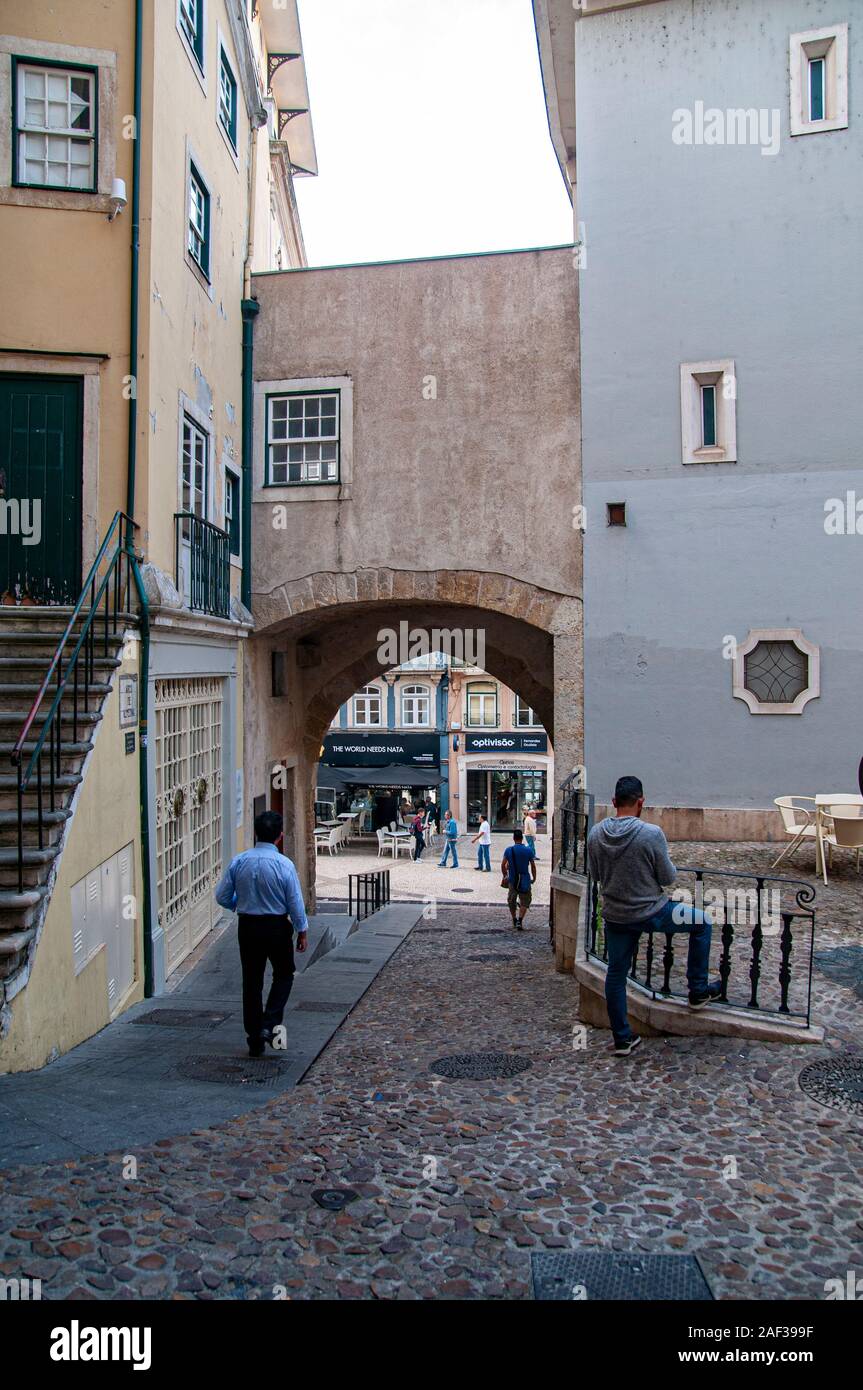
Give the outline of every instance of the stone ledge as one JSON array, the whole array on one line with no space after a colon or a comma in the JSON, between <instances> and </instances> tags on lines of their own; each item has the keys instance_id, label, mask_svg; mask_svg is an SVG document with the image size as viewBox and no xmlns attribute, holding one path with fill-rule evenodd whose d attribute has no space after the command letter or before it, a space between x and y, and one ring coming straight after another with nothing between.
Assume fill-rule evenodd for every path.
<instances>
[{"instance_id":1,"label":"stone ledge","mask_svg":"<svg viewBox=\"0 0 863 1390\"><path fill-rule=\"evenodd\" d=\"M630 982L627 989L627 1011L630 1024L634 1031L645 1036L729 1036L761 1041L802 1044L821 1043L825 1038L824 1028L814 1025L807 1026L779 1019L776 1015L715 1004L693 1012L678 1003L654 998L651 993ZM601 1029L610 1027L604 995L605 973L601 966L583 959L576 962L573 972L580 986L579 1019Z\"/></svg>"}]
</instances>

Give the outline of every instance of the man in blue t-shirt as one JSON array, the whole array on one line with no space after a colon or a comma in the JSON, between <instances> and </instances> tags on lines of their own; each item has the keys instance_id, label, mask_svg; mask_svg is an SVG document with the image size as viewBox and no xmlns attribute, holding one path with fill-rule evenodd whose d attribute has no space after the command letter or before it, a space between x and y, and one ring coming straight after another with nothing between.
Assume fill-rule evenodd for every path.
<instances>
[{"instance_id":1,"label":"man in blue t-shirt","mask_svg":"<svg viewBox=\"0 0 863 1390\"><path fill-rule=\"evenodd\" d=\"M524 930L524 921L532 900L532 885L536 880L536 857L534 851L523 843L523 831L516 828L513 832L513 844L507 847L504 852L501 864L502 877L506 877L508 881L508 904L514 929Z\"/></svg>"}]
</instances>

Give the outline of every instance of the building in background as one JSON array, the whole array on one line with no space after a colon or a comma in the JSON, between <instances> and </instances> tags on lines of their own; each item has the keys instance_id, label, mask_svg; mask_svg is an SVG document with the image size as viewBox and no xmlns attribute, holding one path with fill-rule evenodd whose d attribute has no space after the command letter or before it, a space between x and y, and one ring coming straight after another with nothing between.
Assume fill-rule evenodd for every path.
<instances>
[{"instance_id":1,"label":"building in background","mask_svg":"<svg viewBox=\"0 0 863 1390\"><path fill-rule=\"evenodd\" d=\"M243 403L244 318L252 320L251 272L306 264L292 180L317 170L296 2L265 6L246 0L77 0L74 5L0 0L0 298L0 479L4 499L25 499L41 513L39 542L6 528L0 539L0 633L7 670L21 692L3 699L1 740L7 760L115 513L132 509L150 624L127 615L124 632L101 653L82 728L63 726L58 811L39 816L35 775L25 794L23 893L13 864L0 862L0 1030L3 1069L36 1067L90 1035L145 992L157 992L216 922L213 885L242 840L247 809L242 746L243 648L251 626ZM139 830L139 731L146 738L149 850ZM99 573L110 563L121 533L114 528ZM12 789L2 802L7 818L15 813ZM139 610L131 587L120 607ZM38 723L24 748L25 764L33 749Z\"/></svg>"},{"instance_id":2,"label":"building in background","mask_svg":"<svg viewBox=\"0 0 863 1390\"><path fill-rule=\"evenodd\" d=\"M651 807L675 839L759 839L780 833L773 800L782 794L854 790L859 753L859 683L863 638L859 609L863 525L860 480L863 271L857 230L863 216L863 41L859 5L815 0L627 0L582 0L574 15L570 0L533 0L552 139L574 199L580 315L580 386L584 501L585 753L588 787L606 802L620 773L641 775Z\"/></svg>"},{"instance_id":3,"label":"building in background","mask_svg":"<svg viewBox=\"0 0 863 1390\"><path fill-rule=\"evenodd\" d=\"M465 829L475 829L486 814L494 831L507 831L519 826L528 807L537 814L540 834L546 831L548 797L554 786L553 755L548 737L535 712L508 687L478 667L450 662L439 652L395 667L365 685L341 706L325 739L317 776L317 798L321 807L333 797L338 813L354 808L361 802L369 811L364 828L371 830L390 822L393 806L431 796L445 812L448 808Z\"/></svg>"}]
</instances>

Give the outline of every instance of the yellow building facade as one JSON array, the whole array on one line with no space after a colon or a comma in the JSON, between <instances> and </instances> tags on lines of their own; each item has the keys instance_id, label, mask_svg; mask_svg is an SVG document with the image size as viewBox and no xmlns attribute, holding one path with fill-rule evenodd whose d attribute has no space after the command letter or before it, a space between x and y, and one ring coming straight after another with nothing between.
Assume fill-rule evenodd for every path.
<instances>
[{"instance_id":1,"label":"yellow building facade","mask_svg":"<svg viewBox=\"0 0 863 1390\"><path fill-rule=\"evenodd\" d=\"M250 274L306 263L292 181L317 169L296 4L261 6L249 0L79 0L73 6L0 0L0 456L0 634L3 669L0 717L0 1071L36 1068L92 1034L145 993L158 993L218 921L212 890L225 862L242 844L248 813L242 746L243 647L249 631L249 530L245 512L244 366L250 381L254 318ZM105 575L109 630L87 625L90 602ZM117 511L133 517L136 568L124 553L125 521L111 526ZM53 721L51 697L68 671Z\"/></svg>"}]
</instances>

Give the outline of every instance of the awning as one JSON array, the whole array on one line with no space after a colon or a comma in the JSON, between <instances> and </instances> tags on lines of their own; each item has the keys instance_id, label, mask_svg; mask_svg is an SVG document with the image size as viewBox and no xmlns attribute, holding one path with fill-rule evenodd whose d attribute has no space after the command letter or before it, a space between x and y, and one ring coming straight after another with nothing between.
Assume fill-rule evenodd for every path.
<instances>
[{"instance_id":1,"label":"awning","mask_svg":"<svg viewBox=\"0 0 863 1390\"><path fill-rule=\"evenodd\" d=\"M337 789L344 786L359 785L370 787L438 787L442 780L439 768L420 768L407 764L382 767L345 767L333 768L319 764L316 782L317 787L330 787Z\"/></svg>"}]
</instances>

